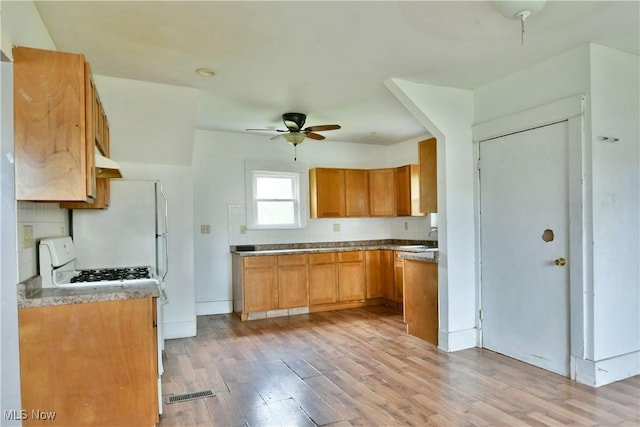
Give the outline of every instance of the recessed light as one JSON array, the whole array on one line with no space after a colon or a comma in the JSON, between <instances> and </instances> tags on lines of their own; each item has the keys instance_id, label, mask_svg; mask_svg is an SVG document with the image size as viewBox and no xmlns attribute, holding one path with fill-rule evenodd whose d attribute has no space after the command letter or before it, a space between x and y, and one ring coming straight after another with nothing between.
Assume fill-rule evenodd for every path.
<instances>
[{"instance_id":1,"label":"recessed light","mask_svg":"<svg viewBox=\"0 0 640 427\"><path fill-rule=\"evenodd\" d=\"M194 71L199 75L205 77L212 77L216 75L216 71L212 69L208 68L199 68Z\"/></svg>"}]
</instances>

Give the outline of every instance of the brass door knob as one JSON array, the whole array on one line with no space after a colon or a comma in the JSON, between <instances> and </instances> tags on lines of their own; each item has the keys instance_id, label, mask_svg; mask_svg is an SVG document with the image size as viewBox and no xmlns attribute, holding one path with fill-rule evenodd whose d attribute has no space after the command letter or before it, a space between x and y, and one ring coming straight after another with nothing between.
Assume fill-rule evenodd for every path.
<instances>
[{"instance_id":1,"label":"brass door knob","mask_svg":"<svg viewBox=\"0 0 640 427\"><path fill-rule=\"evenodd\" d=\"M564 258L557 258L559 259L555 259L554 264L558 266L564 266L566 263L566 259Z\"/></svg>"}]
</instances>

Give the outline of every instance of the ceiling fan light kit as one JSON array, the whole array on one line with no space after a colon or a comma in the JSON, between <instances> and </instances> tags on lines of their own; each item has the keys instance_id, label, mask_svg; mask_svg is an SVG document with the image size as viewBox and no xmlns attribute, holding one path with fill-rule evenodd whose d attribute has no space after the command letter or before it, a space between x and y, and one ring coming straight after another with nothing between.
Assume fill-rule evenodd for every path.
<instances>
[{"instance_id":1,"label":"ceiling fan light kit","mask_svg":"<svg viewBox=\"0 0 640 427\"><path fill-rule=\"evenodd\" d=\"M270 139L275 139L281 136L285 137L285 140L295 146L303 142L305 138L309 138L317 140L322 140L326 138L322 135L315 132L320 131L336 130L341 128L341 126L336 124L331 124L311 126L303 128L306 120L306 115L302 113L290 112L282 115L282 119L287 129L247 129L245 130L252 131L260 130L283 133L282 135L276 135Z\"/></svg>"}]
</instances>

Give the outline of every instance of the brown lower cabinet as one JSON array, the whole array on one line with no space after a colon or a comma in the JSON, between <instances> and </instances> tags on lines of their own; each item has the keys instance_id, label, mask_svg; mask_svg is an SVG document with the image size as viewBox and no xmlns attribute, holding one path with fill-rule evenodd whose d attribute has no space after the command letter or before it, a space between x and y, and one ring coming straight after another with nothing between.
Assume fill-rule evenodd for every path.
<instances>
[{"instance_id":1,"label":"brown lower cabinet","mask_svg":"<svg viewBox=\"0 0 640 427\"><path fill-rule=\"evenodd\" d=\"M363 251L351 251L347 252L338 252L338 301L345 302L365 299L365 259Z\"/></svg>"},{"instance_id":2,"label":"brown lower cabinet","mask_svg":"<svg viewBox=\"0 0 640 427\"><path fill-rule=\"evenodd\" d=\"M307 273L307 254L301 254L299 255L287 255L277 256L278 274L277 280L278 286L278 308L280 309L309 306L309 295Z\"/></svg>"},{"instance_id":3,"label":"brown lower cabinet","mask_svg":"<svg viewBox=\"0 0 640 427\"><path fill-rule=\"evenodd\" d=\"M309 263L308 267L309 283L309 304L313 306L336 303L338 299L338 290L337 285L338 281L337 268L337 253L317 253L310 254L308 259Z\"/></svg>"},{"instance_id":4,"label":"brown lower cabinet","mask_svg":"<svg viewBox=\"0 0 640 427\"><path fill-rule=\"evenodd\" d=\"M363 251L347 251L284 255L242 256L238 254L232 254L234 312L244 320L248 319L250 313L259 313L296 308L307 308L311 312L361 306L368 304L389 303L401 308L404 300L404 261L401 257L403 252L391 250L373 250ZM281 313L273 315L287 315Z\"/></svg>"},{"instance_id":5,"label":"brown lower cabinet","mask_svg":"<svg viewBox=\"0 0 640 427\"><path fill-rule=\"evenodd\" d=\"M22 408L24 412L23 426L114 426L119 425L152 426L158 423L157 352L155 297L125 300L39 307L19 308L19 329Z\"/></svg>"},{"instance_id":6,"label":"brown lower cabinet","mask_svg":"<svg viewBox=\"0 0 640 427\"><path fill-rule=\"evenodd\" d=\"M404 278L404 317L408 333L438 346L438 329L439 325L438 314L438 264L427 262L405 259L403 272Z\"/></svg>"}]
</instances>

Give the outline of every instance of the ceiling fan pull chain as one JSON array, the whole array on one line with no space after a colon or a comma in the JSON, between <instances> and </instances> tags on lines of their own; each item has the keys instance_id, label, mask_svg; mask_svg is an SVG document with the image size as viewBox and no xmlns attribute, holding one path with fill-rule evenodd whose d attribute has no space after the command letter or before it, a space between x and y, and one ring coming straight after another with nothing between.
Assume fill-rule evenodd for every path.
<instances>
[{"instance_id":1,"label":"ceiling fan pull chain","mask_svg":"<svg viewBox=\"0 0 640 427\"><path fill-rule=\"evenodd\" d=\"M295 144L294 147L294 161L297 161L297 144Z\"/></svg>"}]
</instances>

